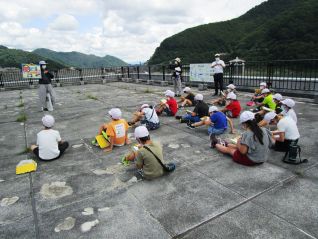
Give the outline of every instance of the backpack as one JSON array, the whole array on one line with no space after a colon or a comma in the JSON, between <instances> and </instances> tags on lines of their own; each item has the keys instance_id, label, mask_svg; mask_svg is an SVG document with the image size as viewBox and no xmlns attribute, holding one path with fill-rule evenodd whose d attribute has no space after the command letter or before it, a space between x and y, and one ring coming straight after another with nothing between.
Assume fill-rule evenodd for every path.
<instances>
[{"instance_id":1,"label":"backpack","mask_svg":"<svg viewBox=\"0 0 318 239\"><path fill-rule=\"evenodd\" d=\"M301 159L301 155L300 157L301 151L301 147L299 145L295 144L291 144L285 154L282 161L289 164L295 164L295 165L303 163L307 163L309 161L306 159Z\"/></svg>"}]
</instances>

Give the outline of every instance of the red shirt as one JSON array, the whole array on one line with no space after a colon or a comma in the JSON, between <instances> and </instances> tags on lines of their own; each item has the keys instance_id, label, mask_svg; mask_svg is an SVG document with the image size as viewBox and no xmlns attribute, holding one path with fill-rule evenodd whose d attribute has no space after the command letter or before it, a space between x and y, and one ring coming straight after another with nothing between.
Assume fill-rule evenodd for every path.
<instances>
[{"instance_id":1,"label":"red shirt","mask_svg":"<svg viewBox=\"0 0 318 239\"><path fill-rule=\"evenodd\" d=\"M226 109L232 112L232 117L235 118L239 116L240 114L241 108L240 104L238 100L232 100L232 101L228 106L227 104Z\"/></svg>"},{"instance_id":2,"label":"red shirt","mask_svg":"<svg viewBox=\"0 0 318 239\"><path fill-rule=\"evenodd\" d=\"M173 115L175 115L177 113L178 109L178 105L176 100L174 99L176 98L172 98L170 96L166 103L169 107L169 108Z\"/></svg>"}]
</instances>

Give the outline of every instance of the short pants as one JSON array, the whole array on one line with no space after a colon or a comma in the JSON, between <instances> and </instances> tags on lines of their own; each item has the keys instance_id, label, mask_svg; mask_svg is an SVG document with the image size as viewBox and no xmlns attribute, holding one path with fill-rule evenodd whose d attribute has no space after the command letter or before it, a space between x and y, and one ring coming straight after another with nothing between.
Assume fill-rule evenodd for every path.
<instances>
[{"instance_id":1,"label":"short pants","mask_svg":"<svg viewBox=\"0 0 318 239\"><path fill-rule=\"evenodd\" d=\"M241 154L239 150L236 150L234 153L233 157L232 157L234 162L247 166L252 166L262 164L262 162L260 163L256 163L248 158L246 155Z\"/></svg>"}]
</instances>

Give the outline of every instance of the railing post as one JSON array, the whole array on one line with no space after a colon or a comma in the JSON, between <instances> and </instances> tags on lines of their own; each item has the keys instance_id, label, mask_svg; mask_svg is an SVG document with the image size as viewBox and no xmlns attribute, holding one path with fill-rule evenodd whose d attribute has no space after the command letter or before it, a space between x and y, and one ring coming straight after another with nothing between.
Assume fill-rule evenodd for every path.
<instances>
[{"instance_id":1,"label":"railing post","mask_svg":"<svg viewBox=\"0 0 318 239\"><path fill-rule=\"evenodd\" d=\"M127 66L127 77L130 78L130 75L129 66Z\"/></svg>"},{"instance_id":2,"label":"railing post","mask_svg":"<svg viewBox=\"0 0 318 239\"><path fill-rule=\"evenodd\" d=\"M148 66L148 77L150 81L151 79L151 68L152 67Z\"/></svg>"},{"instance_id":3,"label":"railing post","mask_svg":"<svg viewBox=\"0 0 318 239\"><path fill-rule=\"evenodd\" d=\"M273 63L271 62L270 61L267 65L267 83L268 87L272 87L272 83L271 80L273 76Z\"/></svg>"},{"instance_id":4,"label":"railing post","mask_svg":"<svg viewBox=\"0 0 318 239\"><path fill-rule=\"evenodd\" d=\"M4 89L4 84L3 79L2 72L0 72L0 88L3 89Z\"/></svg>"},{"instance_id":5,"label":"railing post","mask_svg":"<svg viewBox=\"0 0 318 239\"><path fill-rule=\"evenodd\" d=\"M165 81L165 66L162 66L163 77L162 80Z\"/></svg>"},{"instance_id":6,"label":"railing post","mask_svg":"<svg viewBox=\"0 0 318 239\"><path fill-rule=\"evenodd\" d=\"M137 68L137 79L140 79L140 69L138 65Z\"/></svg>"},{"instance_id":7,"label":"railing post","mask_svg":"<svg viewBox=\"0 0 318 239\"><path fill-rule=\"evenodd\" d=\"M121 73L123 79L124 77L124 67L121 67Z\"/></svg>"},{"instance_id":8,"label":"railing post","mask_svg":"<svg viewBox=\"0 0 318 239\"><path fill-rule=\"evenodd\" d=\"M82 69L79 69L79 70L80 84L83 85L84 85L83 77L82 73Z\"/></svg>"}]
</instances>

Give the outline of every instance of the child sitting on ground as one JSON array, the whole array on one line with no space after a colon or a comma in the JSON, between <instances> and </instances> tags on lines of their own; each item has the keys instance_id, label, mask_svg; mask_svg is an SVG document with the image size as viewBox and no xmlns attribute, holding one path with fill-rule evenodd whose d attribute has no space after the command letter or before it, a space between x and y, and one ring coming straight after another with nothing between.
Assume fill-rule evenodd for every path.
<instances>
[{"instance_id":1,"label":"child sitting on ground","mask_svg":"<svg viewBox=\"0 0 318 239\"><path fill-rule=\"evenodd\" d=\"M220 111L224 113L230 118L237 118L240 114L241 110L241 106L239 101L237 100L237 96L232 92L231 92L227 94L227 98L225 99L229 100L229 104L226 105L225 108L224 108Z\"/></svg>"},{"instance_id":2,"label":"child sitting on ground","mask_svg":"<svg viewBox=\"0 0 318 239\"><path fill-rule=\"evenodd\" d=\"M282 111L281 113L282 115L291 117L295 122L297 125L297 116L293 108L295 105L295 104L294 100L290 99L286 99L282 101L281 100L282 107Z\"/></svg>"},{"instance_id":3,"label":"child sitting on ground","mask_svg":"<svg viewBox=\"0 0 318 239\"><path fill-rule=\"evenodd\" d=\"M215 147L219 151L223 153L231 155L235 162L243 165L250 166L261 164L268 160L269 150L273 143L270 131L264 128L260 128L255 120L253 112L245 111L240 115L240 123L245 130L242 135L240 139L237 140L237 144L224 144L216 143Z\"/></svg>"},{"instance_id":4,"label":"child sitting on ground","mask_svg":"<svg viewBox=\"0 0 318 239\"><path fill-rule=\"evenodd\" d=\"M212 105L216 105L225 106L226 104L226 99L228 94L232 92L234 93L236 92L235 88L236 88L234 84L230 84L227 86L227 90L223 93L220 98L216 99L212 101L211 102Z\"/></svg>"},{"instance_id":5,"label":"child sitting on ground","mask_svg":"<svg viewBox=\"0 0 318 239\"><path fill-rule=\"evenodd\" d=\"M60 158L69 145L67 141L63 142L61 139L60 134L58 131L51 129L54 125L55 121L53 116L49 115L45 115L42 119L42 123L45 128L38 133L37 136L37 141L36 145L31 145L31 149L38 159L45 161L51 161Z\"/></svg>"},{"instance_id":6,"label":"child sitting on ground","mask_svg":"<svg viewBox=\"0 0 318 239\"><path fill-rule=\"evenodd\" d=\"M181 98L179 102L177 102L182 104L179 106L183 107L188 106L192 106L196 104L195 99L195 95L191 92L191 88L187 87L186 86L183 90L184 93L187 94L184 98L184 96L181 96Z\"/></svg>"},{"instance_id":7,"label":"child sitting on ground","mask_svg":"<svg viewBox=\"0 0 318 239\"><path fill-rule=\"evenodd\" d=\"M189 111L183 116L176 116L176 119L180 120L180 123L186 123L190 122L192 123L201 121L201 118L207 116L208 116L208 111L209 107L203 100L203 95L201 94L197 94L195 97L196 102L197 102L193 112Z\"/></svg>"},{"instance_id":8,"label":"child sitting on ground","mask_svg":"<svg viewBox=\"0 0 318 239\"><path fill-rule=\"evenodd\" d=\"M149 132L146 127L140 126L135 129L134 135L139 144L138 149L125 156L121 161L134 161L135 159L137 169L139 169L139 172L143 178L148 179L153 179L161 176L164 174L164 170L162 166L159 162L154 155L156 155L161 161L163 164L163 157L162 146L157 142L151 140L150 137Z\"/></svg>"},{"instance_id":9,"label":"child sitting on ground","mask_svg":"<svg viewBox=\"0 0 318 239\"><path fill-rule=\"evenodd\" d=\"M120 109L118 108L112 108L108 113L110 116L112 120L111 122L101 125L98 132L98 135L103 135L109 142L109 146L104 149L105 152L108 152L112 150L114 145L115 146L122 146L130 143L128 137L128 124L125 119L121 119L122 113Z\"/></svg>"},{"instance_id":10,"label":"child sitting on ground","mask_svg":"<svg viewBox=\"0 0 318 239\"><path fill-rule=\"evenodd\" d=\"M163 112L167 114L167 116L175 116L178 110L178 106L177 102L174 97L175 95L174 91L168 90L165 92L166 99L161 101L156 111L159 116Z\"/></svg>"},{"instance_id":11,"label":"child sitting on ground","mask_svg":"<svg viewBox=\"0 0 318 239\"><path fill-rule=\"evenodd\" d=\"M159 118L158 117L155 109L150 107L148 104L143 104L140 109L140 110L134 113L133 120L127 123L131 126L134 125L139 121L146 126L148 130L154 130L159 128L160 126Z\"/></svg>"}]
</instances>

